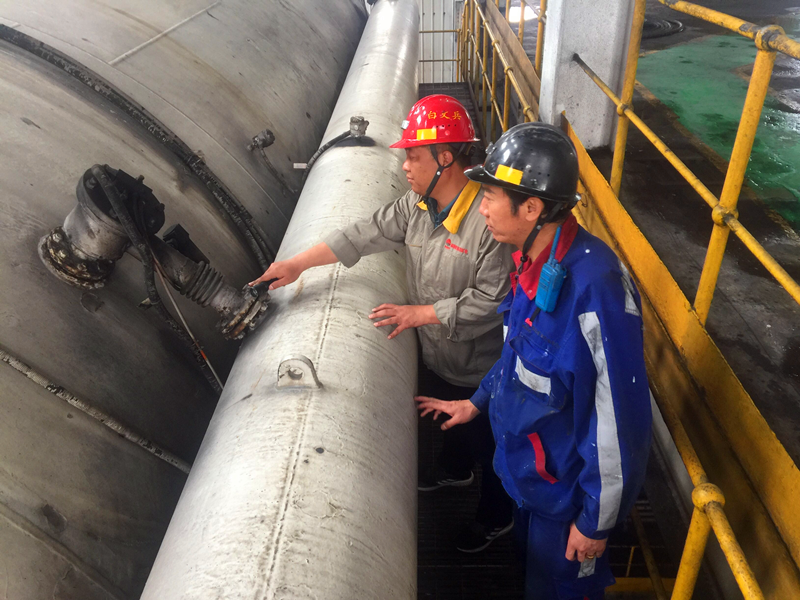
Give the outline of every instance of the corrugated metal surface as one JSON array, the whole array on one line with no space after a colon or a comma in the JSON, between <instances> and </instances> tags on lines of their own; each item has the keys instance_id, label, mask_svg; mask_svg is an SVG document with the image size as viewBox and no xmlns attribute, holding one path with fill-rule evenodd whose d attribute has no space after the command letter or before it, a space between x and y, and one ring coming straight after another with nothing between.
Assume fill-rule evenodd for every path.
<instances>
[{"instance_id":1,"label":"corrugated metal surface","mask_svg":"<svg viewBox=\"0 0 800 600\"><path fill-rule=\"evenodd\" d=\"M456 29L460 23L461 15L463 8L463 0L420 0L420 31ZM420 34L420 61L426 61L434 60L439 61L457 59L457 33L430 33ZM454 82L456 74L455 62L420 62L419 69L419 83L427 83Z\"/></svg>"}]
</instances>

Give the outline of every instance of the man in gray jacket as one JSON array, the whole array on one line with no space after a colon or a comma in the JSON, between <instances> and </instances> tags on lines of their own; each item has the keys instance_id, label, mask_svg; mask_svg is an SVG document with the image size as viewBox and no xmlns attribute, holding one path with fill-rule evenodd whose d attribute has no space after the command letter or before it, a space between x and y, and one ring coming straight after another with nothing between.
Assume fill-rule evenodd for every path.
<instances>
[{"instance_id":1,"label":"man in gray jacket","mask_svg":"<svg viewBox=\"0 0 800 600\"><path fill-rule=\"evenodd\" d=\"M391 147L405 149L407 155L403 167L412 190L378 210L369 218L332 233L321 243L285 261L273 263L255 283L275 279L270 290L292 283L308 268L339 262L350 268L363 256L405 247L410 305L381 304L369 316L377 327L395 325L389 340L408 328L416 328L423 351L418 393L445 399L468 398L499 357L503 343L502 319L495 311L509 289L513 263L508 246L496 242L479 212L482 195L479 184L469 181L462 170L469 165L466 151L477 139L467 111L458 101L442 94L426 97L413 106L405 123L402 139ZM491 466L494 444L488 419L473 420L471 428L457 428L447 431L437 470L420 476L419 489L428 492L444 486L465 486L473 482L472 468L476 461L484 464L480 504L475 520L458 536L457 547L464 552L478 552L512 527L511 504Z\"/></svg>"}]
</instances>

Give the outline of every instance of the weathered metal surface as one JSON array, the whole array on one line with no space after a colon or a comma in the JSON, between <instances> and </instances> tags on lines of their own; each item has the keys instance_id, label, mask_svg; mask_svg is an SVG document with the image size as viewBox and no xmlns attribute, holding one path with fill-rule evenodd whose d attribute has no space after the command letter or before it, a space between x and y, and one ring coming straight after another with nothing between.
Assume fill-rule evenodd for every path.
<instances>
[{"instance_id":1,"label":"weathered metal surface","mask_svg":"<svg viewBox=\"0 0 800 600\"><path fill-rule=\"evenodd\" d=\"M103 0L99 2L32 0L6 3L0 7L0 22L19 24L16 30L30 35L77 60L116 87L179 136L185 149L207 165L231 194L241 201L277 248L297 198L301 176L291 168L293 162L306 160L316 149L359 38L365 14L362 0L271 0L267 2L190 0L178 3L155 1ZM266 128L274 132L276 142L264 152L274 169L268 169L259 153L250 153L246 147L252 137Z\"/></svg>"},{"instance_id":2,"label":"weathered metal surface","mask_svg":"<svg viewBox=\"0 0 800 600\"><path fill-rule=\"evenodd\" d=\"M392 252L365 258L351 270L335 265L308 270L293 284L273 292L273 311L266 322L245 342L224 391L145 588L143 599L171 600L182 598L416 598L416 418L412 400L416 371L416 338L409 331L390 341L367 318L371 308L383 302L404 302L406 297L402 256ZM321 156L311 171L278 256L285 259L315 244L334 228L366 216L404 191L400 153L387 148L399 136L401 123L416 98L418 7L414 0L383 0L375 5L323 141L329 140L347 129L351 115L368 118L372 145L342 142ZM287 355L307 357L314 366L321 387L278 387L275 376ZM308 364L294 365L305 380Z\"/></svg>"},{"instance_id":3,"label":"weathered metal surface","mask_svg":"<svg viewBox=\"0 0 800 600\"><path fill-rule=\"evenodd\" d=\"M0 126L3 132L0 160L0 348L85 405L86 415L4 363L0 369L0 589L10 598L58 597L66 600L138 597L186 475L138 446L137 438L170 452L183 464L193 459L217 400L185 347L153 311L137 307L146 296L140 262L123 254L112 273L97 273L92 284L105 280L102 289L82 290L55 279L38 257L40 239L63 222L76 205L75 183L92 163L107 163L144 177L166 209L167 228L179 222L237 293L260 269L216 197L223 188L245 206L274 249L278 247L295 200L245 146L253 135L268 126L279 136L275 145L265 150L288 180L295 176L285 153L304 160L316 149L364 23L364 9L356 0L251 3L227 0L206 11L192 3L67 1L56 3L41 1L0 4L0 21L47 43L100 75L142 113L154 115L174 136L161 137L132 112L123 109L106 87L92 85L18 46L0 41ZM176 294L176 301L217 371L225 377L238 348L215 332L217 315ZM105 414L125 431L136 432L124 438L94 419ZM251 302L231 331L245 323L259 302ZM74 275L84 274L75 255ZM279 210L269 198L281 199Z\"/></svg>"}]
</instances>

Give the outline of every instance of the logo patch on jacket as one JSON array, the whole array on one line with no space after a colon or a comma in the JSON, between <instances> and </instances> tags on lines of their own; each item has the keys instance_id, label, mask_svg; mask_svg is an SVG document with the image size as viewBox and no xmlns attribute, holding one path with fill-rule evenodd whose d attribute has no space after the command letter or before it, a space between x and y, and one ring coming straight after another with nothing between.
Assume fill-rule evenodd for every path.
<instances>
[{"instance_id":1,"label":"logo patch on jacket","mask_svg":"<svg viewBox=\"0 0 800 600\"><path fill-rule=\"evenodd\" d=\"M465 255L469 254L467 250L458 246L452 242L450 238L448 238L445 243L444 247L446 248L444 249L451 249L464 254Z\"/></svg>"}]
</instances>

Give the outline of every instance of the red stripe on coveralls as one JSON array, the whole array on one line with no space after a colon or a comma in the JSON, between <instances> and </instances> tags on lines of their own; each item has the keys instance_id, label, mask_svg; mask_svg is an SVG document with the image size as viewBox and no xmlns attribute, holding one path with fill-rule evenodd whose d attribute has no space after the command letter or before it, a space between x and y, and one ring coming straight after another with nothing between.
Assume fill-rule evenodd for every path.
<instances>
[{"instance_id":1,"label":"red stripe on coveralls","mask_svg":"<svg viewBox=\"0 0 800 600\"><path fill-rule=\"evenodd\" d=\"M557 483L559 481L546 471L545 464L546 458L544 450L538 433L532 433L527 436L531 443L535 454L535 467L538 474L546 481L551 484Z\"/></svg>"}]
</instances>

